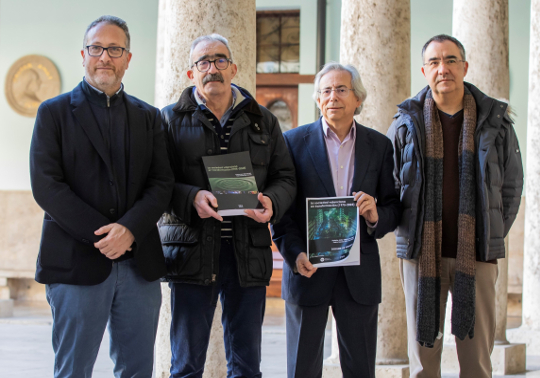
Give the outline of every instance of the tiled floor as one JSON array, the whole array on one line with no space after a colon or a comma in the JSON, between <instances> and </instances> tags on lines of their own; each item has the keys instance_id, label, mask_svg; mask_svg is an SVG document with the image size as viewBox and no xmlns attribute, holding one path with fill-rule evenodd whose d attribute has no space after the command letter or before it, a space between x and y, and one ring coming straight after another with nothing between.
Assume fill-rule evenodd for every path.
<instances>
[{"instance_id":1,"label":"tiled floor","mask_svg":"<svg viewBox=\"0 0 540 378\"><path fill-rule=\"evenodd\" d=\"M14 318L0 319L0 378L48 378L52 376L54 357L51 344L52 321L49 308L46 303L26 303L16 303ZM283 304L279 298L268 302L263 330L263 356L261 369L265 378L286 378L286 355L285 326ZM94 370L93 378L112 378L112 363L108 356L109 334L105 334ZM528 373L504 377L523 378L540 378L540 356L527 356L527 363ZM327 330L327 340L325 350L325 357L330 354L330 332ZM509 325L519 326L519 317L510 317ZM458 375L444 375L443 378L456 378Z\"/></svg>"}]
</instances>

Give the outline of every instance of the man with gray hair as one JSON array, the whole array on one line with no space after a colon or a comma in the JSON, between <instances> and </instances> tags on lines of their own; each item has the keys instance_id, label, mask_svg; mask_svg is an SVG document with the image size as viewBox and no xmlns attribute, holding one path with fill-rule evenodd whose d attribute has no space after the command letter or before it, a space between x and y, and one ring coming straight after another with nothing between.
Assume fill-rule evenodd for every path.
<instances>
[{"instance_id":1,"label":"man with gray hair","mask_svg":"<svg viewBox=\"0 0 540 378\"><path fill-rule=\"evenodd\" d=\"M90 377L105 330L108 324L110 335L110 355L114 362L114 377L151 377L153 368L153 354L161 301L160 278L167 272L156 224L169 202L173 187L173 179L165 150L159 110L125 92L122 79L131 59L129 32L125 21L115 16L102 16L90 24L85 33L81 54L85 74L80 84L71 91L44 102L39 108L35 123L30 152L30 173L34 198L45 212L35 280L46 285L46 294L53 316L53 347L55 354L54 374L55 378Z\"/></svg>"},{"instance_id":2,"label":"man with gray hair","mask_svg":"<svg viewBox=\"0 0 540 378\"><path fill-rule=\"evenodd\" d=\"M194 85L185 89L176 103L162 109L164 131L171 164L175 177L174 192L168 219L173 221L163 227L162 241L173 241L177 246L167 253L169 272L166 278L170 283L172 312L171 337L172 359L171 378L202 377L216 303L220 296L223 312L222 320L227 361L228 377L260 378L262 323L265 309L266 291L272 272L271 238L267 223L278 221L290 205L295 194L294 168L283 139L276 117L263 107L244 89L231 83L237 72L227 39L217 34L196 38L192 43L187 74ZM212 193L202 159L206 156L220 156L248 151L259 193L258 198L263 207L262 212L247 209L243 215L224 217L218 214L219 202Z\"/></svg>"},{"instance_id":3,"label":"man with gray hair","mask_svg":"<svg viewBox=\"0 0 540 378\"><path fill-rule=\"evenodd\" d=\"M353 66L328 62L316 76L314 97L323 116L315 122L286 132L284 137L295 165L298 190L293 204L279 223L273 225L273 238L285 260L282 288L282 296L286 303L287 350L287 369L289 378L321 378L323 365L323 341L330 306L336 320L342 373L344 377L375 377L375 364L377 333L378 305L381 301L381 270L376 239L394 230L398 223L400 214L399 197L393 186L393 149L389 139L378 132L361 125L354 120L354 115L360 114L366 95L359 73ZM358 266L315 268L307 258L306 221L306 198L354 196L360 217L361 262Z\"/></svg>"}]
</instances>

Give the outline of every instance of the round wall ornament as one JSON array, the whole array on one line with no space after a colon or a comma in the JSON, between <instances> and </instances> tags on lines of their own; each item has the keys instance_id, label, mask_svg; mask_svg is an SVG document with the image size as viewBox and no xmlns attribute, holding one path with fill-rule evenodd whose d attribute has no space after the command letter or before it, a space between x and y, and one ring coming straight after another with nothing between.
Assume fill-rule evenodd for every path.
<instances>
[{"instance_id":1,"label":"round wall ornament","mask_svg":"<svg viewBox=\"0 0 540 378\"><path fill-rule=\"evenodd\" d=\"M5 88L5 94L11 108L19 114L30 117L35 117L39 106L44 101L60 94L61 83L59 73L53 62L44 56L36 55L27 55L17 60L10 68L6 77Z\"/></svg>"}]
</instances>

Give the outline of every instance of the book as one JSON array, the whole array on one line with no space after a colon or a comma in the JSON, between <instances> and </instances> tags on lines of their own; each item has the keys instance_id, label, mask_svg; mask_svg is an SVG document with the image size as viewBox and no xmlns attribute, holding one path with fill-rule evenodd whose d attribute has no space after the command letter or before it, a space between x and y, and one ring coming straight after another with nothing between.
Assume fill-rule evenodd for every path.
<instances>
[{"instance_id":1,"label":"book","mask_svg":"<svg viewBox=\"0 0 540 378\"><path fill-rule=\"evenodd\" d=\"M263 210L262 204L257 200L258 190L256 180L254 176L249 152L245 151L244 152L202 157L205 168L213 195L217 198L218 206L217 213L223 216L245 215L244 210Z\"/></svg>"},{"instance_id":2,"label":"book","mask_svg":"<svg viewBox=\"0 0 540 378\"><path fill-rule=\"evenodd\" d=\"M307 214L307 253L309 261L317 267L360 265L360 234L358 209L354 197L329 197L327 198L307 198L306 208Z\"/></svg>"}]
</instances>

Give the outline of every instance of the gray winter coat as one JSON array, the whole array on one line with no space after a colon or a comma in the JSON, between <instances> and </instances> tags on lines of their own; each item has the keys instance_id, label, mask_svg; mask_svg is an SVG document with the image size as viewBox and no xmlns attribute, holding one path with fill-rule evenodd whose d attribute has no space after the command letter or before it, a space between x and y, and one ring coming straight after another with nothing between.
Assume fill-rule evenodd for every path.
<instances>
[{"instance_id":1,"label":"gray winter coat","mask_svg":"<svg viewBox=\"0 0 540 378\"><path fill-rule=\"evenodd\" d=\"M475 99L477 107L477 125L475 134L477 195L476 212L476 239L477 261L487 261L505 257L504 239L515 219L519 207L523 185L523 171L520 151L512 120L508 117L507 104L487 96L472 84L464 83ZM423 194L425 185L424 164L425 133L423 111L424 100L429 87L426 87L413 98L408 99L401 103L387 134L394 146L394 176L396 187L399 191L403 207L403 213L400 224L396 230L397 257L407 259L417 259L420 251L424 212Z\"/></svg>"}]
</instances>

